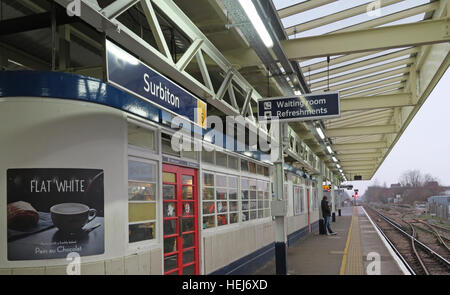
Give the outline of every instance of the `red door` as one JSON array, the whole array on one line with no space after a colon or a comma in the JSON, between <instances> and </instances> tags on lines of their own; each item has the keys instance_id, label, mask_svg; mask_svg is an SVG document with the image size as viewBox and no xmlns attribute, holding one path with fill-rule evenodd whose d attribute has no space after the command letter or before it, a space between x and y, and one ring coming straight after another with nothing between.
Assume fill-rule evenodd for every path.
<instances>
[{"instance_id":1,"label":"red door","mask_svg":"<svg viewBox=\"0 0 450 295\"><path fill-rule=\"evenodd\" d=\"M176 275L177 274L190 275L199 274L198 259L198 220L197 175L196 170L172 165L163 164L163 217L164 229L163 233L164 237L164 274Z\"/></svg>"},{"instance_id":2,"label":"red door","mask_svg":"<svg viewBox=\"0 0 450 295\"><path fill-rule=\"evenodd\" d=\"M307 208L308 222L308 226L309 232L311 232L310 217L310 189L305 190L307 191Z\"/></svg>"}]
</instances>

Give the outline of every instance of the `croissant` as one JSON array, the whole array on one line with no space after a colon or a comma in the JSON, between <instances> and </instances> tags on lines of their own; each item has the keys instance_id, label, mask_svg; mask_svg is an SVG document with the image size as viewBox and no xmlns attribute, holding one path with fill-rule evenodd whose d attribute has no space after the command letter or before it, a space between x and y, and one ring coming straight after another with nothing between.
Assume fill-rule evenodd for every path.
<instances>
[{"instance_id":1,"label":"croissant","mask_svg":"<svg viewBox=\"0 0 450 295\"><path fill-rule=\"evenodd\" d=\"M24 229L29 228L34 226L38 223L39 219L39 213L34 209L30 203L22 201L17 201L19 202L14 202L7 205L7 223L9 228L16 229Z\"/></svg>"}]
</instances>

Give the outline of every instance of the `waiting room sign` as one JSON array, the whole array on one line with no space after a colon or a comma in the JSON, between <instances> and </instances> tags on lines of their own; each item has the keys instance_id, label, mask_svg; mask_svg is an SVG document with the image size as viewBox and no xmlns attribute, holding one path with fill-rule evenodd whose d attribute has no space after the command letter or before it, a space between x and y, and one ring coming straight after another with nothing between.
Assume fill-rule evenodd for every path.
<instances>
[{"instance_id":1,"label":"waiting room sign","mask_svg":"<svg viewBox=\"0 0 450 295\"><path fill-rule=\"evenodd\" d=\"M258 113L259 121L267 121L276 118L281 121L296 121L317 120L333 118L340 116L340 108L339 93L319 93L300 96L291 96L271 98L261 99L258 102Z\"/></svg>"}]
</instances>

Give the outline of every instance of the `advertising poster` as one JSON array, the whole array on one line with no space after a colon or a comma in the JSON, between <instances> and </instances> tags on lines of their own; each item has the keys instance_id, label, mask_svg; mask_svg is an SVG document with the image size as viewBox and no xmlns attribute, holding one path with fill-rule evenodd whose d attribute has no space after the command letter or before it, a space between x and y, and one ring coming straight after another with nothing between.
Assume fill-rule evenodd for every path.
<instances>
[{"instance_id":1,"label":"advertising poster","mask_svg":"<svg viewBox=\"0 0 450 295\"><path fill-rule=\"evenodd\" d=\"M69 253L76 252L81 256L104 254L104 171L99 169L55 169L7 169L7 222L8 260L38 260L45 259L66 258Z\"/></svg>"}]
</instances>

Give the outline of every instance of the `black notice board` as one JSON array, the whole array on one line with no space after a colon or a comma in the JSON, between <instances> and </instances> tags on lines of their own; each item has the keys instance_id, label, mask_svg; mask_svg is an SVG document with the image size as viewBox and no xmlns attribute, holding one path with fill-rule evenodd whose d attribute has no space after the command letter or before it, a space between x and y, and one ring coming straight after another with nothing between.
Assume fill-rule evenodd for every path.
<instances>
[{"instance_id":1,"label":"black notice board","mask_svg":"<svg viewBox=\"0 0 450 295\"><path fill-rule=\"evenodd\" d=\"M7 176L8 252L8 260L32 260L64 258L71 252L76 252L81 256L104 254L104 171L100 169L56 168L28 168L26 169L7 169ZM74 214L88 214L80 208L89 208L89 217L79 230L75 232L62 229L55 225L50 208L61 203L69 212L61 213L64 224L70 224ZM18 221L17 212L33 216L32 220L25 219ZM75 211L70 210L74 205Z\"/></svg>"}]
</instances>

